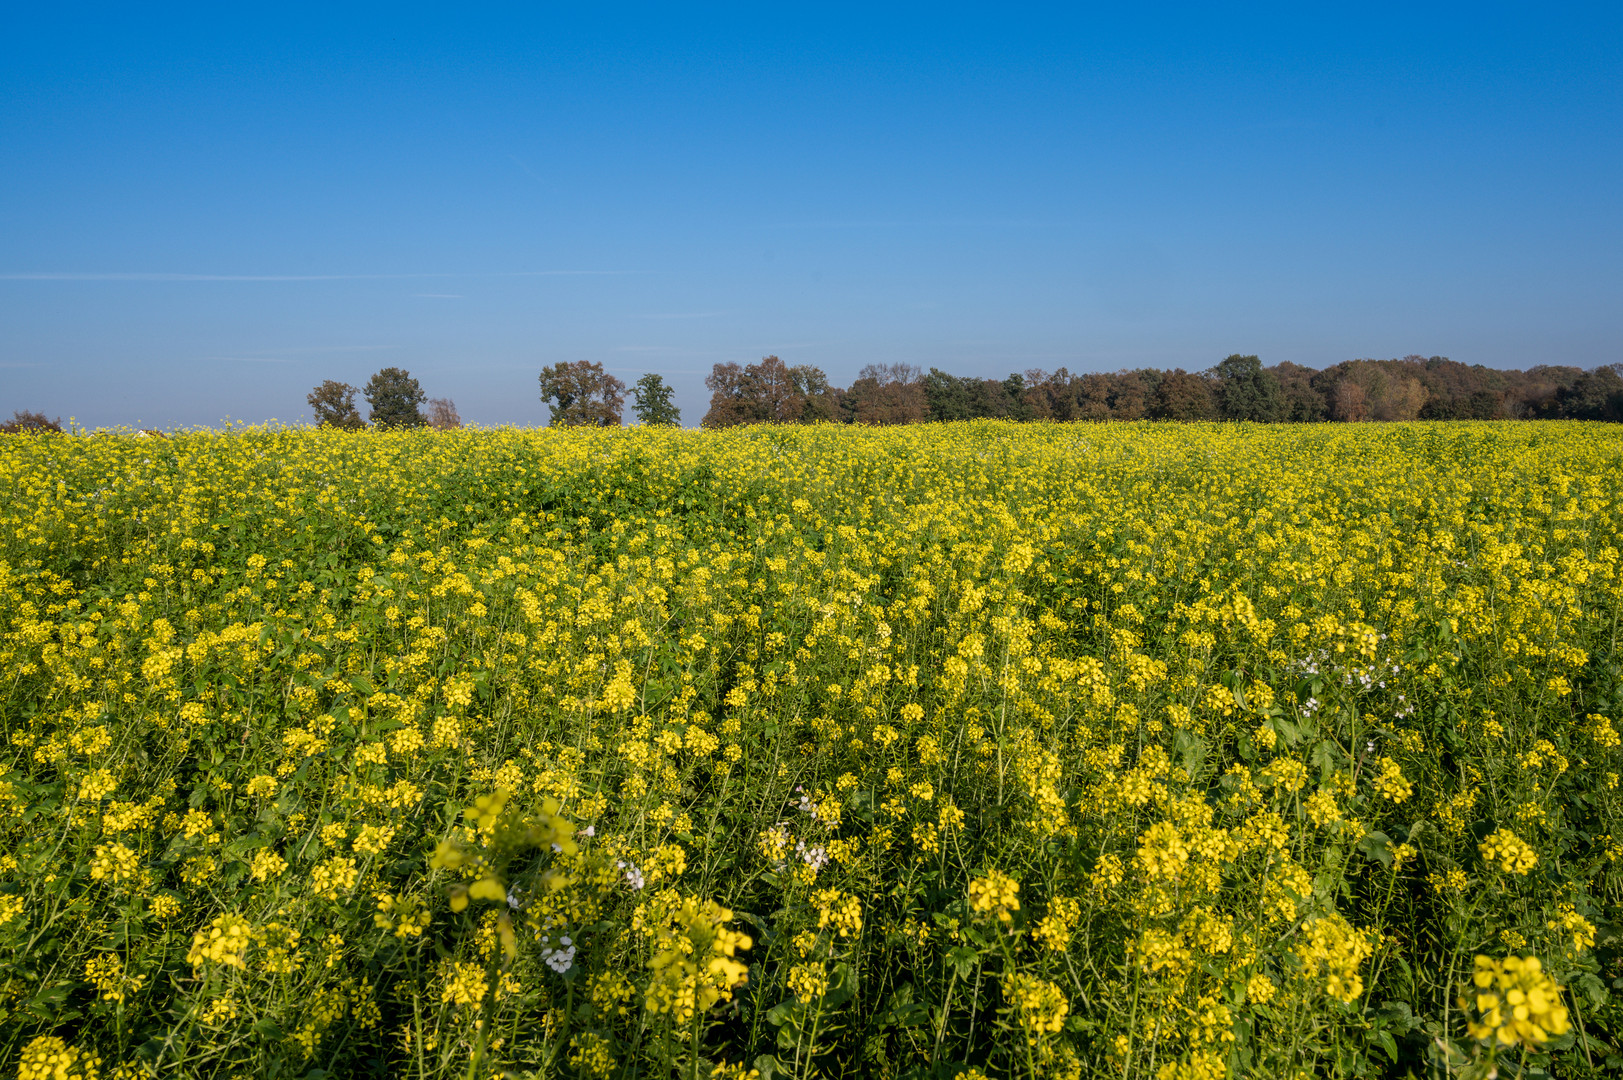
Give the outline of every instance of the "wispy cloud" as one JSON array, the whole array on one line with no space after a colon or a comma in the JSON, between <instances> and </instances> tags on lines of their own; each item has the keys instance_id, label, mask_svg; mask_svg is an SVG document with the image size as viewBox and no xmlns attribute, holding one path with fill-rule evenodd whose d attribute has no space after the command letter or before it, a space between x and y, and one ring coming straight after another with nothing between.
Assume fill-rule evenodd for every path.
<instances>
[{"instance_id":1,"label":"wispy cloud","mask_svg":"<svg viewBox=\"0 0 1623 1080\"><path fill-rule=\"evenodd\" d=\"M145 272L0 272L0 280L84 282L109 281L150 282L298 282L494 278L514 278L560 276L607 276L645 273L643 271L596 269L557 269L551 270L470 273L454 272L426 273L364 274L210 274Z\"/></svg>"},{"instance_id":2,"label":"wispy cloud","mask_svg":"<svg viewBox=\"0 0 1623 1080\"><path fill-rule=\"evenodd\" d=\"M463 298L463 294L433 293L415 293L411 296L418 298L443 298L447 299L454 298Z\"/></svg>"},{"instance_id":3,"label":"wispy cloud","mask_svg":"<svg viewBox=\"0 0 1623 1080\"><path fill-rule=\"evenodd\" d=\"M771 229L800 230L847 230L925 228L1043 228L1064 227L1072 222L1029 219L947 219L925 220L855 219L851 220L793 221L768 223L765 227Z\"/></svg>"},{"instance_id":4,"label":"wispy cloud","mask_svg":"<svg viewBox=\"0 0 1623 1080\"><path fill-rule=\"evenodd\" d=\"M637 315L638 318L657 320L675 320L696 319L720 317L728 313L721 311L706 311L704 312L678 313L649 313Z\"/></svg>"}]
</instances>

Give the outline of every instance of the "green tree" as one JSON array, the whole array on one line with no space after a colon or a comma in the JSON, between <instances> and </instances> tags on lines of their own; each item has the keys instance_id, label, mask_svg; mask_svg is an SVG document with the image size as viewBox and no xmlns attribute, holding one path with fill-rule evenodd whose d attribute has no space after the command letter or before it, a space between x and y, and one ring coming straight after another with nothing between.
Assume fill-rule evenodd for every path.
<instances>
[{"instance_id":1,"label":"green tree","mask_svg":"<svg viewBox=\"0 0 1623 1080\"><path fill-rule=\"evenodd\" d=\"M1218 407L1224 419L1237 421L1278 422L1286 417L1286 401L1278 379L1273 373L1263 368L1258 356L1233 354L1222 361L1212 370L1217 382Z\"/></svg>"},{"instance_id":2,"label":"green tree","mask_svg":"<svg viewBox=\"0 0 1623 1080\"><path fill-rule=\"evenodd\" d=\"M922 382L926 402L927 418L932 421L957 421L971 419L972 413L970 380L953 375L932 367Z\"/></svg>"},{"instance_id":3,"label":"green tree","mask_svg":"<svg viewBox=\"0 0 1623 1080\"><path fill-rule=\"evenodd\" d=\"M625 386L621 380L606 373L601 363L583 361L560 362L541 370L540 377L540 399L549 406L551 426L619 426L622 422Z\"/></svg>"},{"instance_id":4,"label":"green tree","mask_svg":"<svg viewBox=\"0 0 1623 1080\"><path fill-rule=\"evenodd\" d=\"M418 381L405 370L397 367L387 367L374 374L365 387L363 393L370 406L370 421L377 426L387 428L412 428L424 426L427 421L419 408L428 400Z\"/></svg>"},{"instance_id":5,"label":"green tree","mask_svg":"<svg viewBox=\"0 0 1623 1080\"><path fill-rule=\"evenodd\" d=\"M680 422L680 411L673 402L674 389L665 384L661 376L655 373L644 374L635 384L633 391L633 410L642 424L649 426L677 426Z\"/></svg>"},{"instance_id":6,"label":"green tree","mask_svg":"<svg viewBox=\"0 0 1623 1080\"><path fill-rule=\"evenodd\" d=\"M1600 421L1623 422L1623 365L1599 366L1580 377L1569 387L1558 392L1559 415L1579 419Z\"/></svg>"},{"instance_id":7,"label":"green tree","mask_svg":"<svg viewBox=\"0 0 1623 1080\"><path fill-rule=\"evenodd\" d=\"M359 390L352 385L334 380L328 379L312 390L306 399L314 411L315 420L318 426L328 426L351 430L360 429L366 426L355 405L355 398Z\"/></svg>"}]
</instances>

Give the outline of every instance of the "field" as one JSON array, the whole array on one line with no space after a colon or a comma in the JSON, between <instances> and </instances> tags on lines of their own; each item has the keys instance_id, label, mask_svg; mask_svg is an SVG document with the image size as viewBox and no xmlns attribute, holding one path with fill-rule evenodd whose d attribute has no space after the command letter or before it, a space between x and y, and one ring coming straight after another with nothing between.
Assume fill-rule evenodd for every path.
<instances>
[{"instance_id":1,"label":"field","mask_svg":"<svg viewBox=\"0 0 1623 1080\"><path fill-rule=\"evenodd\" d=\"M1623 659L1616 648L1623 605L1623 430L1594 424L1024 425L978 423L897 428L352 433L254 428L162 438L89 435L0 436L0 646L4 662L0 859L0 1070L20 1078L537 1076L986 1077L1605 1076L1623 1071Z\"/></svg>"}]
</instances>

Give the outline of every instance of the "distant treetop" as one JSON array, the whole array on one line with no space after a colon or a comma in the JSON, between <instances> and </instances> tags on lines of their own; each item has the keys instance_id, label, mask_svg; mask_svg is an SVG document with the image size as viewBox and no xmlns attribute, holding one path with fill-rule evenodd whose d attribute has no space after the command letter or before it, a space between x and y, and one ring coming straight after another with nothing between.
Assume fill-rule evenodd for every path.
<instances>
[{"instance_id":1,"label":"distant treetop","mask_svg":"<svg viewBox=\"0 0 1623 1080\"><path fill-rule=\"evenodd\" d=\"M414 428L423 426L428 422L420 410L427 398L418 381L406 370L396 367L386 367L372 376L364 390L364 395L370 406L370 421L377 426L387 428Z\"/></svg>"}]
</instances>

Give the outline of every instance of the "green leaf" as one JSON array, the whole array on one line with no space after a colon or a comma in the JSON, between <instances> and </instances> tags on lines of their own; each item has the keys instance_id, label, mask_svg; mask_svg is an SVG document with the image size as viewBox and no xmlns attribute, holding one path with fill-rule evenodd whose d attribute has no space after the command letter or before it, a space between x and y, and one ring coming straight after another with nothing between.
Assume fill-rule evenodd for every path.
<instances>
[{"instance_id":1,"label":"green leaf","mask_svg":"<svg viewBox=\"0 0 1623 1080\"><path fill-rule=\"evenodd\" d=\"M1358 843L1357 848L1366 858L1373 862L1377 861L1388 868L1392 865L1391 840L1386 834L1378 831L1370 831Z\"/></svg>"},{"instance_id":2,"label":"green leaf","mask_svg":"<svg viewBox=\"0 0 1623 1080\"><path fill-rule=\"evenodd\" d=\"M967 979L974 970L979 958L977 952L961 945L948 950L946 956L947 962L955 968L960 979Z\"/></svg>"},{"instance_id":3,"label":"green leaf","mask_svg":"<svg viewBox=\"0 0 1623 1080\"><path fill-rule=\"evenodd\" d=\"M847 962L840 962L835 965L829 989L822 997L821 1002L824 1007L830 1009L836 1008L852 999L858 991L859 978Z\"/></svg>"}]
</instances>

